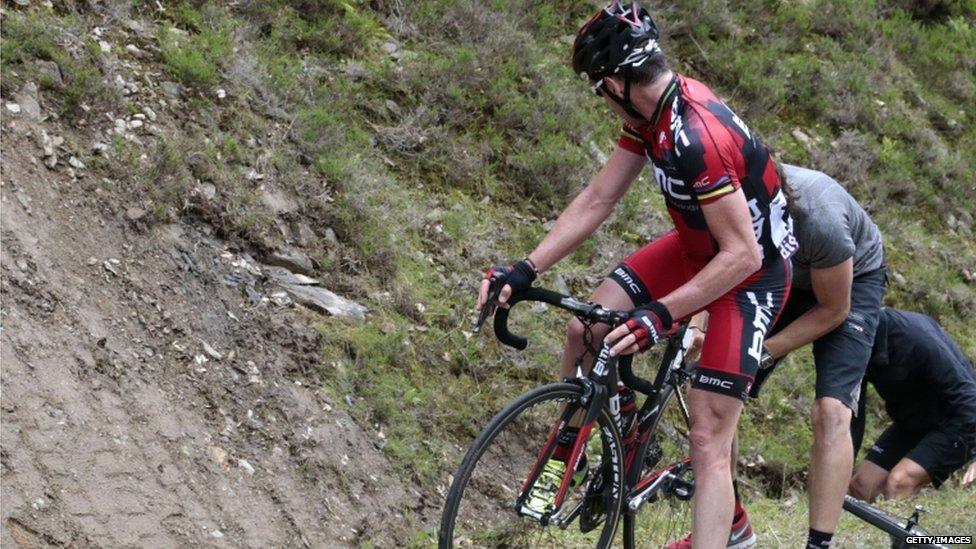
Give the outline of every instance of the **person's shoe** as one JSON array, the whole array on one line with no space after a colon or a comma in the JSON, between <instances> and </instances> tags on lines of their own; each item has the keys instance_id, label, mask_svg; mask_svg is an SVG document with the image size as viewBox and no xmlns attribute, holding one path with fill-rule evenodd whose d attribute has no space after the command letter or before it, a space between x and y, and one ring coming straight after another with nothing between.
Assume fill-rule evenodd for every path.
<instances>
[{"instance_id":1,"label":"person's shoe","mask_svg":"<svg viewBox=\"0 0 976 549\"><path fill-rule=\"evenodd\" d=\"M555 506L555 498L566 468L566 462L552 458L545 463L543 470L535 482L528 496L524 505L528 510L541 515L551 511Z\"/></svg>"},{"instance_id":2,"label":"person's shoe","mask_svg":"<svg viewBox=\"0 0 976 549\"><path fill-rule=\"evenodd\" d=\"M744 509L738 519L733 524L730 531L730 535L727 544L727 549L746 549L754 546L757 540L757 536L753 531L747 514ZM691 549L692 545L691 538L691 534L668 545L666 549Z\"/></svg>"},{"instance_id":3,"label":"person's shoe","mask_svg":"<svg viewBox=\"0 0 976 549\"><path fill-rule=\"evenodd\" d=\"M525 503L526 508L541 515L552 510L555 506L555 498L563 478L566 467L566 462L552 457L546 463L542 472L536 481ZM580 459L570 481L570 488L578 487L586 479L588 467L585 453Z\"/></svg>"}]
</instances>

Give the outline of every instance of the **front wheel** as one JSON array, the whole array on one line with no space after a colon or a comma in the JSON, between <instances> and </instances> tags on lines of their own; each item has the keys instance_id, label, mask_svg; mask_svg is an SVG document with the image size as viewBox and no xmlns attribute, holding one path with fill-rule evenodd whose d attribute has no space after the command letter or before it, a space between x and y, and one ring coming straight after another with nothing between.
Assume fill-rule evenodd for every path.
<instances>
[{"instance_id":1,"label":"front wheel","mask_svg":"<svg viewBox=\"0 0 976 549\"><path fill-rule=\"evenodd\" d=\"M602 410L585 443L585 470L579 472L579 479L569 490L561 507L543 519L534 518L516 509L523 485L536 465L548 435L569 407L578 406L584 390L578 385L567 382L545 386L524 394L496 415L479 435L469 449L456 473L447 498L440 527L439 544L440 548L459 547L608 547L612 542L621 509L624 458L617 428L606 408Z\"/></svg>"}]
</instances>

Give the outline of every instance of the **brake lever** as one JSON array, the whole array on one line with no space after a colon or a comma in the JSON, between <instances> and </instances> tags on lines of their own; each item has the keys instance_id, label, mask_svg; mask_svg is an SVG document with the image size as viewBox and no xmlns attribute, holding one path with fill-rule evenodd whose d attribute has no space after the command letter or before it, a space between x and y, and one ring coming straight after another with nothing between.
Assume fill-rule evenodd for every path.
<instances>
[{"instance_id":1,"label":"brake lever","mask_svg":"<svg viewBox=\"0 0 976 549\"><path fill-rule=\"evenodd\" d=\"M474 334L480 333L483 325L488 317L492 315L496 306L495 304L502 288L491 289L490 287L487 300L483 305L475 325L471 331Z\"/></svg>"}]
</instances>

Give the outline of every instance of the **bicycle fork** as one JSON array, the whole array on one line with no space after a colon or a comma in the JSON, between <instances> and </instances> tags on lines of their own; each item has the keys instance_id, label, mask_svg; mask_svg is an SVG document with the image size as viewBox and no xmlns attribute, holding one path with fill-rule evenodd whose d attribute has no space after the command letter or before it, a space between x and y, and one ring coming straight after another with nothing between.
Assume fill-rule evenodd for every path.
<instances>
[{"instance_id":1,"label":"bicycle fork","mask_svg":"<svg viewBox=\"0 0 976 549\"><path fill-rule=\"evenodd\" d=\"M579 403L574 405L567 405L559 421L554 424L538 455L534 465L526 479L522 484L514 506L517 513L538 520L544 525L557 514L563 504L574 474L584 452L584 447L595 425L598 415L607 402L607 387L595 383L588 379L582 378L575 380L583 385L584 392ZM580 407L585 407L586 414L570 452L562 478L552 508L545 512L541 512L532 509L525 504L532 489L555 450L559 437L569 426L574 416L579 413ZM582 501L564 517L557 520L557 525L564 528L579 514Z\"/></svg>"}]
</instances>

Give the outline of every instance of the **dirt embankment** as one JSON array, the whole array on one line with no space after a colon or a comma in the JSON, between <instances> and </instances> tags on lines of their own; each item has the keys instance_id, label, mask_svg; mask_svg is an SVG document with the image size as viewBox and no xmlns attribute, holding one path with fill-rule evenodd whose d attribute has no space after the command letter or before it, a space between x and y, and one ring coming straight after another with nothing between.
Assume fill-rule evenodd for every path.
<instances>
[{"instance_id":1,"label":"dirt embankment","mask_svg":"<svg viewBox=\"0 0 976 549\"><path fill-rule=\"evenodd\" d=\"M208 233L207 227L176 224L149 227L119 200L74 181L64 168L48 169L37 141L38 125L8 114L2 128L2 451L0 455L3 500L0 542L5 547L72 546L344 546L366 538L390 541L407 535L398 509L420 505L422 496L390 475L386 459L376 447L377 438L322 396L315 369L321 336L312 328L316 313L264 299L275 291L262 268Z\"/></svg>"}]
</instances>

